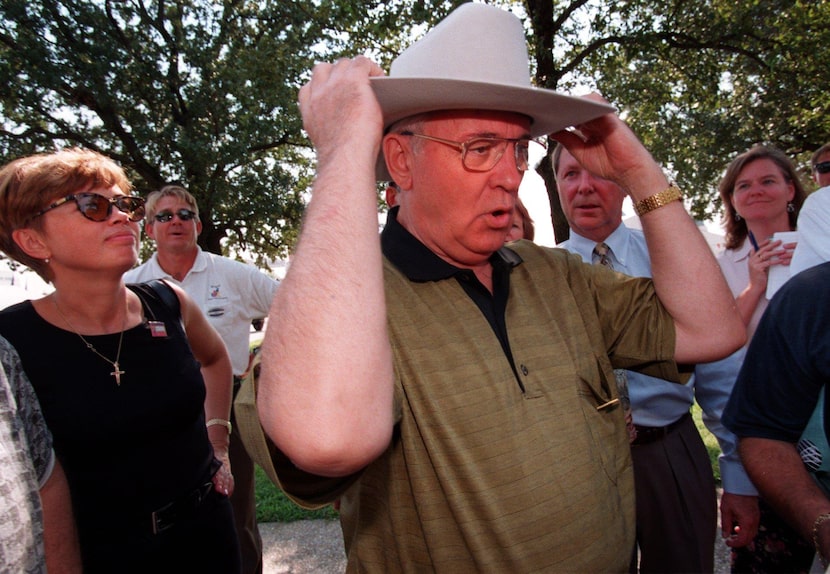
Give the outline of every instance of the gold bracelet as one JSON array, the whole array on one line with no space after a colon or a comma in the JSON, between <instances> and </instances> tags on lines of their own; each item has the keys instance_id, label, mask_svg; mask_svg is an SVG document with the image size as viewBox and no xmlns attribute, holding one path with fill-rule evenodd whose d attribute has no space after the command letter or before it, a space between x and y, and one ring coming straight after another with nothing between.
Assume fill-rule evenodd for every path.
<instances>
[{"instance_id":1,"label":"gold bracelet","mask_svg":"<svg viewBox=\"0 0 830 574\"><path fill-rule=\"evenodd\" d=\"M825 513L818 516L815 521L813 527L813 541L815 549L822 563L826 565L826 560L822 553L819 545L818 536L818 531L822 524L830 519L830 513Z\"/></svg>"},{"instance_id":2,"label":"gold bracelet","mask_svg":"<svg viewBox=\"0 0 830 574\"><path fill-rule=\"evenodd\" d=\"M682 200L682 194L680 189L676 185L672 184L663 191L650 196L635 203L634 208L638 216L642 216L661 207L678 200Z\"/></svg>"},{"instance_id":3,"label":"gold bracelet","mask_svg":"<svg viewBox=\"0 0 830 574\"><path fill-rule=\"evenodd\" d=\"M214 418L206 421L206 428L215 425L221 425L226 427L228 431L229 436L232 432L232 423L228 420L218 418Z\"/></svg>"}]
</instances>

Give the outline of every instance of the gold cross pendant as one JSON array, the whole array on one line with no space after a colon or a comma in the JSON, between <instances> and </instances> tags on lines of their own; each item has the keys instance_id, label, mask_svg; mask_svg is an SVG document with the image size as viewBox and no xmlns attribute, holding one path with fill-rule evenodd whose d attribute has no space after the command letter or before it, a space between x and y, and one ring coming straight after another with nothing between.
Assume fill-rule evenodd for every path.
<instances>
[{"instance_id":1,"label":"gold cross pendant","mask_svg":"<svg viewBox=\"0 0 830 574\"><path fill-rule=\"evenodd\" d=\"M121 382L121 375L125 373L125 371L121 370L120 369L119 363L117 361L113 363L114 369L115 370L109 374L112 374L110 375L115 377L117 385L120 386Z\"/></svg>"}]
</instances>

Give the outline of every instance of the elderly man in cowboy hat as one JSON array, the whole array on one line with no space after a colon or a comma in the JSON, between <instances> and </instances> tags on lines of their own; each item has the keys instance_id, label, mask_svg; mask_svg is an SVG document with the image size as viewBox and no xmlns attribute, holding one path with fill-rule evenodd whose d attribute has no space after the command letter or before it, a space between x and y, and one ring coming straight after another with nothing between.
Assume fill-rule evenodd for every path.
<instances>
[{"instance_id":1,"label":"elderly man in cowboy hat","mask_svg":"<svg viewBox=\"0 0 830 574\"><path fill-rule=\"evenodd\" d=\"M741 346L745 334L729 291L706 244L664 174L629 129L598 99L572 98L530 86L523 26L512 14L491 6L466 3L397 58L388 77L365 57L318 65L298 96L306 130L317 148L318 171L297 252L272 308L280 327L267 331L258 405L280 486L295 500L310 507L339 500L349 571L537 572L627 571L634 539L633 486L628 439L614 381L613 367L636 369L677 381L677 364L718 358ZM654 280L627 277L589 265L561 250L545 249L523 240L504 246L532 138L553 132L588 168L619 183L640 207L653 258ZM398 184L397 203L378 242L375 175ZM385 163L376 172L379 152ZM579 132L561 131L574 124Z\"/></svg>"}]
</instances>

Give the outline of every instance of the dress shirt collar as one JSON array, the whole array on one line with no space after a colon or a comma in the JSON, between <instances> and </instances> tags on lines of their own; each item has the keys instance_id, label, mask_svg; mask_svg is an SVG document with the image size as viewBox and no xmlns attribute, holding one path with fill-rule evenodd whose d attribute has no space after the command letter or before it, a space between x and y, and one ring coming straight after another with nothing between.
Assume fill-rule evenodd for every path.
<instances>
[{"instance_id":1,"label":"dress shirt collar","mask_svg":"<svg viewBox=\"0 0 830 574\"><path fill-rule=\"evenodd\" d=\"M738 263L746 260L751 255L752 251L749 239L745 238L741 246L735 249L725 250L724 252L726 256L731 258L733 262Z\"/></svg>"},{"instance_id":2,"label":"dress shirt collar","mask_svg":"<svg viewBox=\"0 0 830 574\"><path fill-rule=\"evenodd\" d=\"M622 223L603 241L610 249L610 256L615 267L626 268L630 253L630 246L631 230ZM587 262L591 262L594 248L598 242L591 240L580 235L572 230L569 241L569 246L573 252L578 254Z\"/></svg>"}]
</instances>

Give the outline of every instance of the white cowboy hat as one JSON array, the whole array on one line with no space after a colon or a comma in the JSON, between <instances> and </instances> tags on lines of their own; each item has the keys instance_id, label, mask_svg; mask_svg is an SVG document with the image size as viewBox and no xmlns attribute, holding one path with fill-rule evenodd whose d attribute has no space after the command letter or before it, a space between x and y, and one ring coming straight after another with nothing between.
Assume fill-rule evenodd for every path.
<instances>
[{"instance_id":1,"label":"white cowboy hat","mask_svg":"<svg viewBox=\"0 0 830 574\"><path fill-rule=\"evenodd\" d=\"M547 135L614 111L612 106L562 94L550 90L533 87L530 82L529 61L523 26L516 16L499 8L482 4L467 3L456 9L423 37L400 54L392 63L389 75L371 78L371 84L383 113L385 129L398 120L429 111L460 109L479 109L514 112L526 115L533 120L530 129L532 138ZM377 169L378 180L390 180L382 156Z\"/></svg>"}]
</instances>

